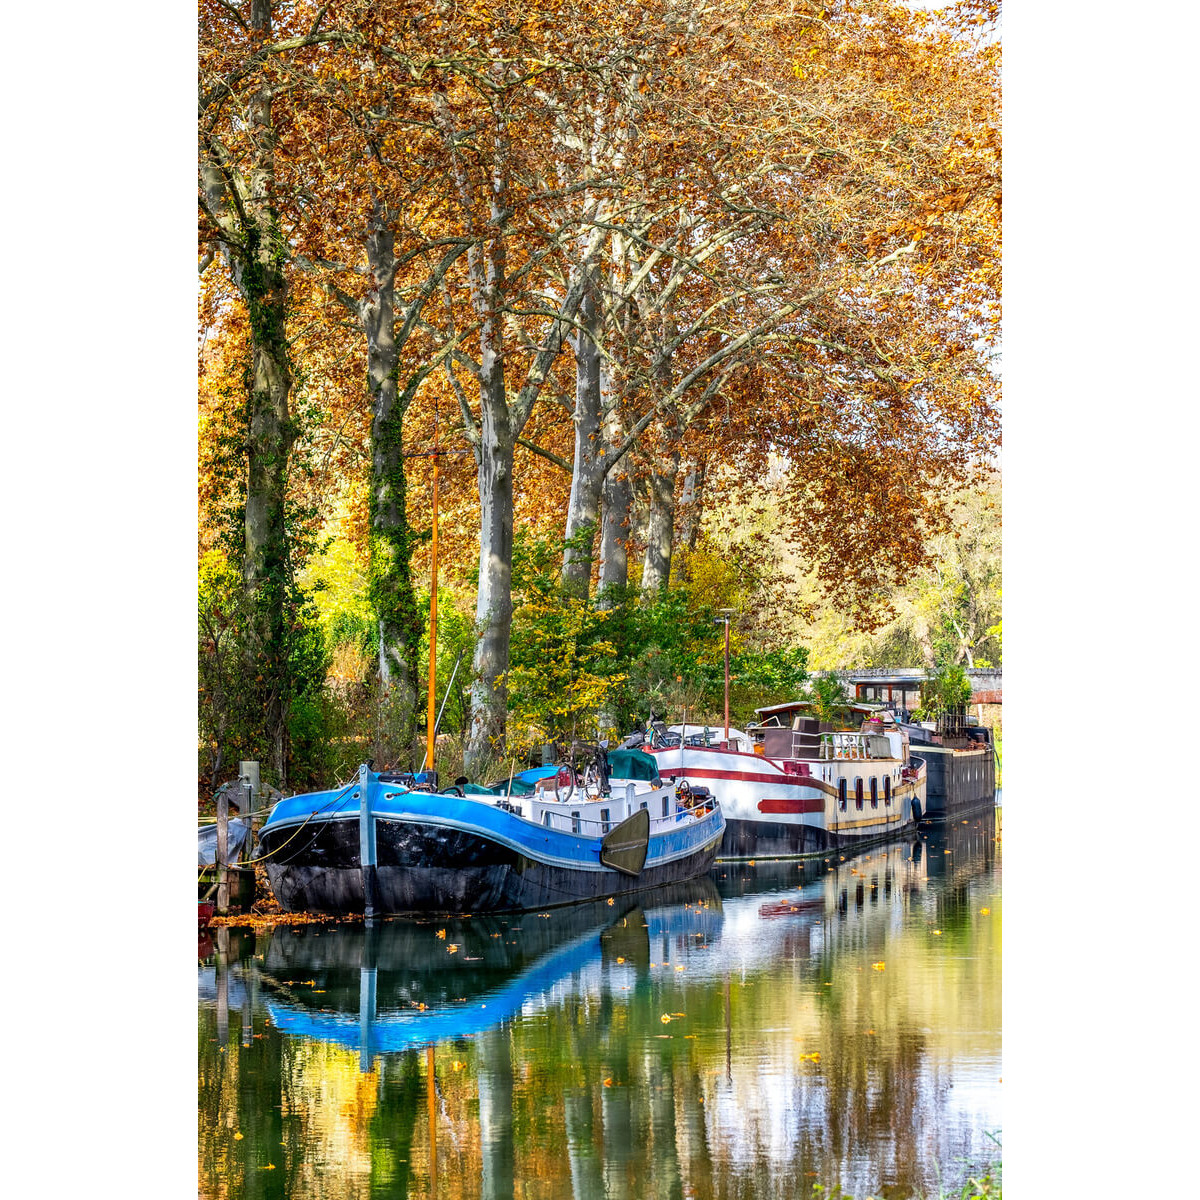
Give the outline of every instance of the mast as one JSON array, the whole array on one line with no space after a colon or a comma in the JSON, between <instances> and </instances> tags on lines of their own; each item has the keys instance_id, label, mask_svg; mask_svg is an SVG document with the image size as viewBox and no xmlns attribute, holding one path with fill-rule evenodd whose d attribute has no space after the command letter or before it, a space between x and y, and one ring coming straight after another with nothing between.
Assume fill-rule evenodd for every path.
<instances>
[{"instance_id":1,"label":"mast","mask_svg":"<svg viewBox=\"0 0 1200 1200\"><path fill-rule=\"evenodd\" d=\"M433 471L432 496L431 592L430 598L429 639L429 655L426 756L425 761L430 772L435 770L434 746L436 725L435 710L438 556L439 469L436 414L435 413L434 436L434 448L431 455Z\"/></svg>"}]
</instances>

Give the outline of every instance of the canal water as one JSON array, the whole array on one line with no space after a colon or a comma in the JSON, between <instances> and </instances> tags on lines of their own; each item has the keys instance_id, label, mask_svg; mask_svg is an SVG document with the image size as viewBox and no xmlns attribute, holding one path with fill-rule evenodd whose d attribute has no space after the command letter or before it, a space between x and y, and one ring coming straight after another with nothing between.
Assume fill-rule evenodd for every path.
<instances>
[{"instance_id":1,"label":"canal water","mask_svg":"<svg viewBox=\"0 0 1200 1200\"><path fill-rule=\"evenodd\" d=\"M812 1197L815 1183L860 1199L954 1195L967 1174L1001 1158L1001 857L994 816L990 814L864 852L802 861L721 864L693 884L608 903L500 918L305 926L256 933L229 930L201 943L199 974L199 1194L208 1198L524 1197L544 1199Z\"/></svg>"}]
</instances>

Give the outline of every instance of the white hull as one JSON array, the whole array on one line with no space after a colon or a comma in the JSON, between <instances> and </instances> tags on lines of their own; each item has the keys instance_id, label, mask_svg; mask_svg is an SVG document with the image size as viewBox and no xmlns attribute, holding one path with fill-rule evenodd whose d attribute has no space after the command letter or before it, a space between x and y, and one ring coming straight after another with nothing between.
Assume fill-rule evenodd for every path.
<instances>
[{"instance_id":1,"label":"white hull","mask_svg":"<svg viewBox=\"0 0 1200 1200\"><path fill-rule=\"evenodd\" d=\"M728 826L720 857L763 857L809 853L889 838L914 825L914 800L919 814L924 812L926 775L923 763L908 768L901 758L851 757L801 762L772 759L761 755L694 746L684 746L651 750L663 778L686 779L690 785L707 787L721 805Z\"/></svg>"}]
</instances>

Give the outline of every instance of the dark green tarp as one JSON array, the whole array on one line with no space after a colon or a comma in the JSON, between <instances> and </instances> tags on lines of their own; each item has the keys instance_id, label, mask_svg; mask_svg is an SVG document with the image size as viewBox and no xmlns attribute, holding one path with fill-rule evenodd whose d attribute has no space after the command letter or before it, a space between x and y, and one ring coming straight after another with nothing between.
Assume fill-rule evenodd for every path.
<instances>
[{"instance_id":1,"label":"dark green tarp","mask_svg":"<svg viewBox=\"0 0 1200 1200\"><path fill-rule=\"evenodd\" d=\"M624 779L650 782L658 787L660 780L655 759L643 751L627 749L617 749L608 751L609 775L611 779Z\"/></svg>"}]
</instances>

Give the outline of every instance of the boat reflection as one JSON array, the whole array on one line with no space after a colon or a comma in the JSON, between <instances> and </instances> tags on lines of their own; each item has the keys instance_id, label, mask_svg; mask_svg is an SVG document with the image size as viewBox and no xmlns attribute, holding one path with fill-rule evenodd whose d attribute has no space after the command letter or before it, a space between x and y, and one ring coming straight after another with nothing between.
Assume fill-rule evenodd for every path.
<instances>
[{"instance_id":1,"label":"boat reflection","mask_svg":"<svg viewBox=\"0 0 1200 1200\"><path fill-rule=\"evenodd\" d=\"M703 877L633 897L532 913L427 923L390 921L368 927L346 928L334 937L304 927L276 931L258 974L264 984L266 1009L273 1023L284 1033L359 1049L361 1070L370 1071L374 1056L476 1035L518 1015L560 1002L564 983L598 971L636 972L649 967L651 945L664 939L709 941L720 932L721 902L712 879Z\"/></svg>"},{"instance_id":2,"label":"boat reflection","mask_svg":"<svg viewBox=\"0 0 1200 1200\"><path fill-rule=\"evenodd\" d=\"M537 1179L548 1195L591 1198L753 1195L774 1200L810 1193L814 1184L899 1200L953 1184L962 1163L986 1161L999 1120L999 942L997 850L993 824L977 819L859 853L812 860L721 864L706 878L609 904L447 922L386 921L374 926L308 926L240 936L225 929L201 975L202 1192L227 1195L352 1200L383 1194L511 1198Z\"/></svg>"}]
</instances>

